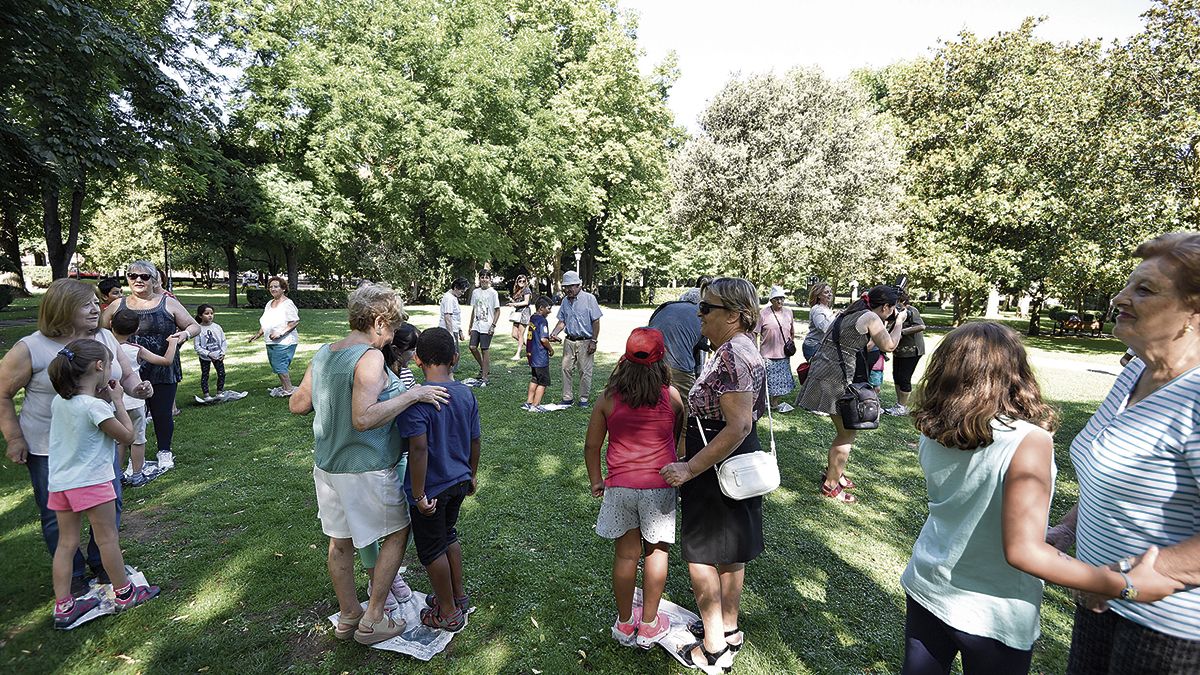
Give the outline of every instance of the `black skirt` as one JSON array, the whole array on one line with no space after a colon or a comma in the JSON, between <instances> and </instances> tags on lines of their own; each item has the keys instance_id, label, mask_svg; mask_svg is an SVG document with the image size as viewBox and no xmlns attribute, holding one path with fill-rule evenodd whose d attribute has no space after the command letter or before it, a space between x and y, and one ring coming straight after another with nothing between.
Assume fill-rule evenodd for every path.
<instances>
[{"instance_id":1,"label":"black skirt","mask_svg":"<svg viewBox=\"0 0 1200 675\"><path fill-rule=\"evenodd\" d=\"M681 541L683 558L688 562L714 565L750 562L764 550L762 520L762 496L739 500L730 499L720 491L715 466L679 486L682 512ZM688 418L687 423L686 458L690 459L702 450L705 445L696 426L696 418ZM731 456L757 451L761 448L753 426L751 432ZM705 434L710 441L725 427L725 421L702 419Z\"/></svg>"}]
</instances>

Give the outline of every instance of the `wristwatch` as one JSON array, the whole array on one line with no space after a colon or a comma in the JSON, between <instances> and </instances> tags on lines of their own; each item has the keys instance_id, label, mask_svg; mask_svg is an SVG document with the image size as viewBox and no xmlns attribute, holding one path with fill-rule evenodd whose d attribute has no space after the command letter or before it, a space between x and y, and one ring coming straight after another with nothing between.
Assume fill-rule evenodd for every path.
<instances>
[{"instance_id":1,"label":"wristwatch","mask_svg":"<svg viewBox=\"0 0 1200 675\"><path fill-rule=\"evenodd\" d=\"M1117 563L1118 568L1119 572L1123 573L1127 573L1131 571L1132 567L1130 561L1128 557L1120 559Z\"/></svg>"},{"instance_id":2,"label":"wristwatch","mask_svg":"<svg viewBox=\"0 0 1200 675\"><path fill-rule=\"evenodd\" d=\"M1136 601L1138 592L1131 582L1128 576L1125 572L1120 572L1120 573L1124 580L1126 585L1119 595L1120 599L1130 601Z\"/></svg>"}]
</instances>

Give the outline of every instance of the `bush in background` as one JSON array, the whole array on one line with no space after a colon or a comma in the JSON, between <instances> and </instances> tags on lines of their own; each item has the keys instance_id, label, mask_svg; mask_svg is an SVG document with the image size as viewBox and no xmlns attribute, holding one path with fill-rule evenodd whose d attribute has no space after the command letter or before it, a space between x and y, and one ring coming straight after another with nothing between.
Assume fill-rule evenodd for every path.
<instances>
[{"instance_id":1,"label":"bush in background","mask_svg":"<svg viewBox=\"0 0 1200 675\"><path fill-rule=\"evenodd\" d=\"M53 280L50 266L23 266L23 273L28 283L37 288L48 288Z\"/></svg>"}]
</instances>

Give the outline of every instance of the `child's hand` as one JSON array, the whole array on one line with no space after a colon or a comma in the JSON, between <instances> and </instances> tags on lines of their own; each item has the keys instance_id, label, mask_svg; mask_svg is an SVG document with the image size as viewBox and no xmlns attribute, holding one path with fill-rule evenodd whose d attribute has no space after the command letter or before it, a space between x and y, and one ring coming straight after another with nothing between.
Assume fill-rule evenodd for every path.
<instances>
[{"instance_id":1,"label":"child's hand","mask_svg":"<svg viewBox=\"0 0 1200 675\"><path fill-rule=\"evenodd\" d=\"M423 515L430 516L434 515L436 512L436 507L437 499L428 499L428 495L424 495L417 503L417 508Z\"/></svg>"},{"instance_id":2,"label":"child's hand","mask_svg":"<svg viewBox=\"0 0 1200 675\"><path fill-rule=\"evenodd\" d=\"M552 347L546 346L547 356L551 357L554 356L554 351Z\"/></svg>"},{"instance_id":3,"label":"child's hand","mask_svg":"<svg viewBox=\"0 0 1200 675\"><path fill-rule=\"evenodd\" d=\"M174 345L178 345L178 343L184 339L177 334L173 334L167 338L167 342Z\"/></svg>"},{"instance_id":4,"label":"child's hand","mask_svg":"<svg viewBox=\"0 0 1200 675\"><path fill-rule=\"evenodd\" d=\"M598 498L603 497L605 489L604 481L596 481L591 484L591 490L592 496Z\"/></svg>"},{"instance_id":5,"label":"child's hand","mask_svg":"<svg viewBox=\"0 0 1200 675\"><path fill-rule=\"evenodd\" d=\"M471 485L467 494L468 496L472 496L476 493L477 489L477 477L472 476L470 480Z\"/></svg>"}]
</instances>

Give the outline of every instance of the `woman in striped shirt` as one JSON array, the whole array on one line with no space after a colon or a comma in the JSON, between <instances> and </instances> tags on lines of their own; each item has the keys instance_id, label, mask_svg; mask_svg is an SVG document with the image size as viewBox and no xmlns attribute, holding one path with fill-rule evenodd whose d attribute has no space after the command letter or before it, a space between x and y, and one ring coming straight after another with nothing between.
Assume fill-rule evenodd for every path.
<instances>
[{"instance_id":1,"label":"woman in striped shirt","mask_svg":"<svg viewBox=\"0 0 1200 675\"><path fill-rule=\"evenodd\" d=\"M1064 521L1049 532L1048 539L1064 550L1074 541L1079 559L1125 571L1138 564L1147 548L1160 547L1154 570L1177 581L1177 592L1154 602L1143 602L1136 587L1128 584L1118 600L1083 595L1076 612L1068 673L1194 673L1200 671L1200 517L1200 232L1166 234L1140 245L1134 254L1143 259L1113 302L1118 311L1115 333L1137 356L1118 378L1111 392L1072 444L1070 455L1079 480L1080 501Z\"/></svg>"}]
</instances>

